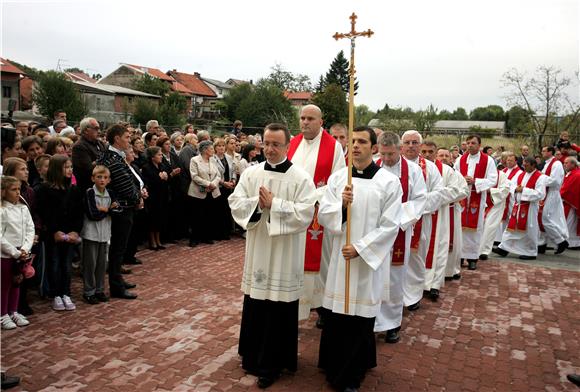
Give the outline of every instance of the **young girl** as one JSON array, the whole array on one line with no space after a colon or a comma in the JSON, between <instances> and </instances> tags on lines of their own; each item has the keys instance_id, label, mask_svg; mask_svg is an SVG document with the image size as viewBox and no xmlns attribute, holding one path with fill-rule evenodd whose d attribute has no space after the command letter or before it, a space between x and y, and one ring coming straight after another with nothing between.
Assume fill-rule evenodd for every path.
<instances>
[{"instance_id":1,"label":"young girl","mask_svg":"<svg viewBox=\"0 0 580 392\"><path fill-rule=\"evenodd\" d=\"M2 204L0 208L1 212L1 221L0 226L2 235L1 244L1 329L13 329L17 326L25 326L30 323L25 317L17 312L19 293L18 279L20 274L20 263L28 261L34 239L34 223L26 205L20 203L20 182L17 178L3 175L1 183L1 192Z\"/></svg>"},{"instance_id":2,"label":"young girl","mask_svg":"<svg viewBox=\"0 0 580 392\"><path fill-rule=\"evenodd\" d=\"M83 223L83 215L82 196L75 185L71 184L72 172L72 163L69 157L65 155L54 155L50 160L45 182L41 184L36 195L38 210L43 227L43 238L45 238L46 260L51 294L54 298L52 306L54 310L75 310L76 308L70 297L70 292L72 261L74 254L74 246L80 242L79 232L81 231Z\"/></svg>"}]
</instances>

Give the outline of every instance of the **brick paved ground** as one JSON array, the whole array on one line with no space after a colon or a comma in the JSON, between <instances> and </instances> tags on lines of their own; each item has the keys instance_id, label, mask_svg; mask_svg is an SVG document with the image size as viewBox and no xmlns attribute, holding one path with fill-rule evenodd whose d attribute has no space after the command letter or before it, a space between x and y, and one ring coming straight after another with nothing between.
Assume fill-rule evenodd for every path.
<instances>
[{"instance_id":1,"label":"brick paved ground","mask_svg":"<svg viewBox=\"0 0 580 392\"><path fill-rule=\"evenodd\" d=\"M2 332L2 365L9 373L23 376L22 390L111 391L115 390L228 391L257 390L254 377L245 375L236 356L242 296L239 290L244 243L241 239L210 246L204 245L192 250L182 246L174 246L163 252L143 251L140 256L145 262L143 266L134 267L130 281L138 283L139 300L134 301L114 300L104 305L91 306L80 302L80 286L77 280L73 288L78 308L75 312L53 312L46 301L36 299L30 327ZM579 305L580 273L504 262L481 262L478 272L464 271L462 281L447 284L438 303L426 302L418 312L405 315L401 343L387 346L378 336L378 367L368 373L362 389L369 391L570 391L578 390L565 379L566 374L580 371L580 322ZM313 316L300 327L299 369L296 375L284 375L269 391L325 391L329 389L316 366L320 332L315 328Z\"/></svg>"}]
</instances>

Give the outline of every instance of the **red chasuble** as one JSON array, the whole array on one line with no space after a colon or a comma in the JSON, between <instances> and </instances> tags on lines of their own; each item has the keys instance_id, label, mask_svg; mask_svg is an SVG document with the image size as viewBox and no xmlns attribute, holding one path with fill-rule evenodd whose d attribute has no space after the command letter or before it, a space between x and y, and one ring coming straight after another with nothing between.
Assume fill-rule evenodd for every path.
<instances>
[{"instance_id":1,"label":"red chasuble","mask_svg":"<svg viewBox=\"0 0 580 392\"><path fill-rule=\"evenodd\" d=\"M505 207L502 218L502 222L503 222L508 218L509 208L511 193L507 195ZM512 180L515 175L520 172L519 166L515 166L508 176L508 180ZM507 172L507 168L506 168L502 171Z\"/></svg>"},{"instance_id":2,"label":"red chasuble","mask_svg":"<svg viewBox=\"0 0 580 392\"><path fill-rule=\"evenodd\" d=\"M316 187L325 186L331 174L333 163L336 140L325 131L327 130L322 130L321 140L320 142L316 166L313 180ZM322 242L324 234L323 227L318 222L317 216L318 208L316 206L314 217L307 231L306 239L305 260L305 271L311 271L316 272L320 271L320 267L322 247ZM303 138L303 133L291 139L288 153L288 158L291 162L295 153Z\"/></svg>"},{"instance_id":3,"label":"red chasuble","mask_svg":"<svg viewBox=\"0 0 580 392\"><path fill-rule=\"evenodd\" d=\"M545 232L542 219L543 211L546 198L547 199L549 187L546 187L546 196L539 202L538 219L539 228L541 232ZM544 174L549 177L551 174L552 167L555 162L558 160L554 158L550 161L550 162Z\"/></svg>"},{"instance_id":4,"label":"red chasuble","mask_svg":"<svg viewBox=\"0 0 580 392\"><path fill-rule=\"evenodd\" d=\"M530 203L526 201L520 201L520 203L516 202L514 204L508 225L507 229L511 231L527 231L528 212L529 212ZM541 177L542 173L537 170L536 169L528 180L525 187L530 189L534 189L537 181ZM526 172L522 172L519 176L517 182L518 186L522 184L525 173Z\"/></svg>"},{"instance_id":5,"label":"red chasuble","mask_svg":"<svg viewBox=\"0 0 580 392\"><path fill-rule=\"evenodd\" d=\"M422 228L422 216L415 224L413 230L413 235L411 239L411 247L412 251L417 252L419 247L420 240ZM422 156L418 156L418 163L422 171L425 182L427 183L427 166L425 160Z\"/></svg>"},{"instance_id":6,"label":"red chasuble","mask_svg":"<svg viewBox=\"0 0 580 392\"><path fill-rule=\"evenodd\" d=\"M437 225L438 215L438 211L431 214L432 224L431 229L430 242L428 251L426 259L426 268L431 270L433 263L434 250L436 238ZM442 177L443 175L443 169L441 161L435 160L435 164Z\"/></svg>"},{"instance_id":7,"label":"red chasuble","mask_svg":"<svg viewBox=\"0 0 580 392\"><path fill-rule=\"evenodd\" d=\"M394 243L393 250L392 261L392 265L403 265L405 257L405 232L400 229ZM402 203L408 202L409 187L408 162L401 156L400 158L401 162L401 173L400 180L403 192L402 199Z\"/></svg>"},{"instance_id":8,"label":"red chasuble","mask_svg":"<svg viewBox=\"0 0 580 392\"><path fill-rule=\"evenodd\" d=\"M475 184L470 185L470 195L468 199L464 199L460 202L463 208L462 217L462 227L465 229L469 229L476 230L478 226L479 214L481 203L481 193L476 193ZM475 168L473 179L480 179L485 178L487 167L488 155L480 152L480 158ZM467 176L468 170L468 162L467 162L469 154L463 154L460 159L460 172L464 177ZM469 201L469 206L466 205Z\"/></svg>"},{"instance_id":9,"label":"red chasuble","mask_svg":"<svg viewBox=\"0 0 580 392\"><path fill-rule=\"evenodd\" d=\"M578 222L575 235L580 236L580 168L576 168L566 174L560 191L564 206L564 210L566 218L573 208L578 216Z\"/></svg>"}]
</instances>

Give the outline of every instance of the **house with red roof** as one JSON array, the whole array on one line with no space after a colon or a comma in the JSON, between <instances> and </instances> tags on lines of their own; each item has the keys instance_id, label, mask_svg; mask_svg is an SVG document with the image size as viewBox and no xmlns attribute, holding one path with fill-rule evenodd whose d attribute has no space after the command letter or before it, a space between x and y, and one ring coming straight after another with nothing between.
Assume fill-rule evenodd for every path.
<instances>
[{"instance_id":1,"label":"house with red roof","mask_svg":"<svg viewBox=\"0 0 580 392\"><path fill-rule=\"evenodd\" d=\"M192 94L192 107L191 109L192 117L197 118L214 118L220 113L215 106L218 100L218 94L201 78L199 73L187 74L189 73L180 72L175 69L167 72L167 75L180 83L190 90Z\"/></svg>"},{"instance_id":2,"label":"house with red roof","mask_svg":"<svg viewBox=\"0 0 580 392\"><path fill-rule=\"evenodd\" d=\"M310 104L313 96L313 92L304 91L302 92L284 91L284 96L290 101L292 105L300 110L304 106Z\"/></svg>"},{"instance_id":3,"label":"house with red roof","mask_svg":"<svg viewBox=\"0 0 580 392\"><path fill-rule=\"evenodd\" d=\"M0 76L2 89L1 110L4 111L14 111L21 110L20 86L21 80L27 75L22 71L4 58L0 58Z\"/></svg>"}]
</instances>

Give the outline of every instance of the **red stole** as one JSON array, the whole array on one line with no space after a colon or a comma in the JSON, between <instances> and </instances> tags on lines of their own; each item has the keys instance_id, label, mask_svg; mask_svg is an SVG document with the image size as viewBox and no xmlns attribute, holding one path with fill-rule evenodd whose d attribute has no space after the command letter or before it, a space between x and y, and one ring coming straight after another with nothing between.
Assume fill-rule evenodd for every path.
<instances>
[{"instance_id":1,"label":"red stole","mask_svg":"<svg viewBox=\"0 0 580 392\"><path fill-rule=\"evenodd\" d=\"M543 212L545 201L547 198L549 189L550 188L546 187L546 196L539 203L538 217L538 221L539 227L541 232L545 232L542 219ZM544 174L549 177L551 174L552 167L553 165L557 160L556 158L552 158Z\"/></svg>"},{"instance_id":2,"label":"red stole","mask_svg":"<svg viewBox=\"0 0 580 392\"><path fill-rule=\"evenodd\" d=\"M413 230L413 235L411 239L411 249L416 252L419 246L422 228L422 216L415 224ZM427 166L425 160L422 156L419 156L418 163L422 171L425 181L427 181Z\"/></svg>"},{"instance_id":3,"label":"red stole","mask_svg":"<svg viewBox=\"0 0 580 392\"><path fill-rule=\"evenodd\" d=\"M476 230L478 226L479 214L481 203L481 193L476 193L475 184L470 185L470 195L467 199L463 199L461 202L463 208L462 217L462 227L465 229L469 229ZM487 167L488 155L480 152L480 158L475 168L473 178L478 179L485 178ZM463 154L460 159L460 172L464 177L467 176L468 170L468 162L467 162L469 154ZM467 206L467 202L469 199L469 206Z\"/></svg>"},{"instance_id":4,"label":"red stole","mask_svg":"<svg viewBox=\"0 0 580 392\"><path fill-rule=\"evenodd\" d=\"M438 210L431 215L432 225L431 230L430 241L427 255L426 260L426 268L431 269L433 264L434 250L436 240L436 236L438 216ZM435 164L439 172L443 177L443 169L441 161L435 160Z\"/></svg>"},{"instance_id":5,"label":"red stole","mask_svg":"<svg viewBox=\"0 0 580 392\"><path fill-rule=\"evenodd\" d=\"M400 229L394 243L393 250L392 261L392 265L403 265L404 263L406 247L405 246L405 232ZM403 192L402 199L402 203L408 202L409 189L409 185L408 164L405 159L401 155L400 159L401 163L401 173L400 180Z\"/></svg>"},{"instance_id":6,"label":"red stole","mask_svg":"<svg viewBox=\"0 0 580 392\"><path fill-rule=\"evenodd\" d=\"M530 202L520 200L520 202L515 201L509 221L507 229L511 231L527 231L528 211L529 213ZM530 189L534 189L537 181L541 177L542 173L537 170L536 169L528 180L525 187ZM517 182L518 186L522 184L525 175L525 171L519 175Z\"/></svg>"},{"instance_id":7,"label":"red stole","mask_svg":"<svg viewBox=\"0 0 580 392\"><path fill-rule=\"evenodd\" d=\"M560 191L563 202L566 219L574 207L576 214L580 214L580 169L576 168L566 174ZM580 237L580 216L578 216L578 222L576 230L576 235Z\"/></svg>"},{"instance_id":8,"label":"red stole","mask_svg":"<svg viewBox=\"0 0 580 392\"><path fill-rule=\"evenodd\" d=\"M507 195L506 202L502 218L502 222L503 222L508 218L509 208L511 193ZM513 170L512 170L508 176L508 180L512 180L515 175L520 172L520 170L518 166L514 166ZM502 171L507 172L507 168L506 168Z\"/></svg>"},{"instance_id":9,"label":"red stole","mask_svg":"<svg viewBox=\"0 0 580 392\"><path fill-rule=\"evenodd\" d=\"M327 181L331 174L333 163L336 140L323 129L322 132L313 182L317 188L326 185ZM305 271L320 271L320 266L322 247L322 242L324 234L323 228L318 222L317 216L318 208L316 206L314 217L307 231L306 239L305 258ZM291 139L287 157L291 161L295 153L303 138L302 133Z\"/></svg>"}]
</instances>

